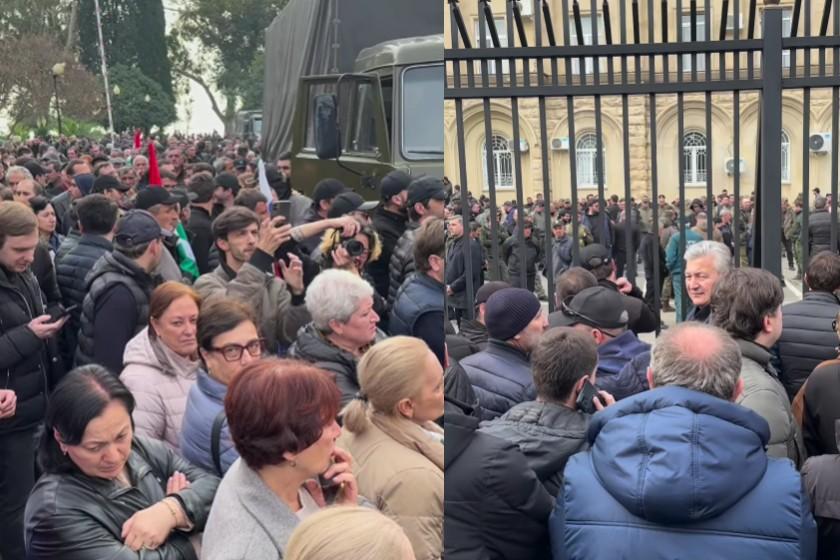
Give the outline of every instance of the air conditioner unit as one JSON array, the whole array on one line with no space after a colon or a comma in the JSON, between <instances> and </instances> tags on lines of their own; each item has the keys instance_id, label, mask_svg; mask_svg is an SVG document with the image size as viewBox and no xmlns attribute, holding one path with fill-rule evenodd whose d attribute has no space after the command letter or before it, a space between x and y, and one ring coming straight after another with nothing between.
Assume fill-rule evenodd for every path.
<instances>
[{"instance_id":1,"label":"air conditioner unit","mask_svg":"<svg viewBox=\"0 0 840 560\"><path fill-rule=\"evenodd\" d=\"M520 8L520 12L523 17L533 17L534 9L534 4L535 0L517 0Z\"/></svg>"},{"instance_id":2,"label":"air conditioner unit","mask_svg":"<svg viewBox=\"0 0 840 560\"><path fill-rule=\"evenodd\" d=\"M831 133L816 133L809 136L809 147L812 152L818 154L824 154L831 151L831 147L832 137Z\"/></svg>"},{"instance_id":3,"label":"air conditioner unit","mask_svg":"<svg viewBox=\"0 0 840 560\"><path fill-rule=\"evenodd\" d=\"M733 25L733 18L731 14L727 15L726 31L732 31L736 28ZM737 29L743 29L743 14L739 14L738 18L738 22Z\"/></svg>"},{"instance_id":4,"label":"air conditioner unit","mask_svg":"<svg viewBox=\"0 0 840 560\"><path fill-rule=\"evenodd\" d=\"M528 152L528 151L530 147L526 139L520 139L519 146L520 152Z\"/></svg>"},{"instance_id":5,"label":"air conditioner unit","mask_svg":"<svg viewBox=\"0 0 840 560\"><path fill-rule=\"evenodd\" d=\"M569 137L557 137L551 139L551 149L555 151L569 151Z\"/></svg>"},{"instance_id":6,"label":"air conditioner unit","mask_svg":"<svg viewBox=\"0 0 840 560\"><path fill-rule=\"evenodd\" d=\"M725 163L725 170L727 175L734 175L735 171L735 158L728 158ZM744 173L746 168L744 159L739 159L738 170L740 175Z\"/></svg>"}]
</instances>

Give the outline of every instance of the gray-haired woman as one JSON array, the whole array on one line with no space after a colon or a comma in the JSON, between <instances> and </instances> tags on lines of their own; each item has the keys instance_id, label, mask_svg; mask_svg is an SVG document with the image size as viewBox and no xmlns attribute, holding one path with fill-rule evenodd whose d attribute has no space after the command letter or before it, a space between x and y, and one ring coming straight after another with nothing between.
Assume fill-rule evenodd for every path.
<instances>
[{"instance_id":1,"label":"gray-haired woman","mask_svg":"<svg viewBox=\"0 0 840 560\"><path fill-rule=\"evenodd\" d=\"M377 327L379 317L373 308L373 287L357 275L343 270L331 269L320 273L308 287L305 300L307 309L313 319L298 332L297 339L288 352L291 357L312 363L318 367L334 373L341 395L342 406L348 403L359 389L356 368L358 360L373 343L386 336Z\"/></svg>"}]
</instances>

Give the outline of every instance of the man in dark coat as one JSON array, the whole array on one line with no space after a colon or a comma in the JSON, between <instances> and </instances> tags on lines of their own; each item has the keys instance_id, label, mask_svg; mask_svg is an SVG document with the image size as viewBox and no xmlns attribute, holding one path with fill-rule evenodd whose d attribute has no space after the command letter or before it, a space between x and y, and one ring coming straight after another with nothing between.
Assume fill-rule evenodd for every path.
<instances>
[{"instance_id":1,"label":"man in dark coat","mask_svg":"<svg viewBox=\"0 0 840 560\"><path fill-rule=\"evenodd\" d=\"M689 321L664 332L658 339L648 380L651 389L609 407L593 417L586 436L591 449L571 457L564 470L564 490L558 498L549 526L554 559L587 558L815 558L816 528L799 476L790 460L769 458L763 450L769 439L768 424L755 413L735 403L742 389L740 349L720 328Z\"/></svg>"},{"instance_id":2,"label":"man in dark coat","mask_svg":"<svg viewBox=\"0 0 840 560\"><path fill-rule=\"evenodd\" d=\"M827 250L811 257L804 279L809 291L804 294L802 301L783 305L782 310L783 327L781 335L775 347L779 367L779 376L791 400L817 365L824 361L837 358L837 337L831 324L840 310L840 301L836 294L840 287L840 256Z\"/></svg>"},{"instance_id":3,"label":"man in dark coat","mask_svg":"<svg viewBox=\"0 0 840 560\"><path fill-rule=\"evenodd\" d=\"M485 412L485 419L492 419L504 413L518 403L535 399L536 393L530 369L529 355L536 346L547 325L540 303L534 294L521 288L505 288L494 293L487 301L486 322L490 337L484 350L462 360L461 364L469 376L480 405Z\"/></svg>"},{"instance_id":4,"label":"man in dark coat","mask_svg":"<svg viewBox=\"0 0 840 560\"><path fill-rule=\"evenodd\" d=\"M625 267L630 257L634 258L638 254L641 242L641 231L638 214L635 209L631 209L628 217L628 211L625 211L620 214L620 221L614 225L615 244L613 248L613 256L616 267L616 276L620 277L624 275L625 271ZM628 255L626 251L626 241L630 236L632 254Z\"/></svg>"},{"instance_id":5,"label":"man in dark coat","mask_svg":"<svg viewBox=\"0 0 840 560\"><path fill-rule=\"evenodd\" d=\"M4 373L0 394L0 506L0 557L11 560L24 559L23 516L27 497L35 482L35 436L38 425L43 422L47 395L52 381L57 382L63 372L54 337L66 323L66 317L53 322L44 306L38 283L30 268L34 261L38 239L37 220L29 207L15 202L3 202L0 206L0 371Z\"/></svg>"},{"instance_id":6,"label":"man in dark coat","mask_svg":"<svg viewBox=\"0 0 840 560\"><path fill-rule=\"evenodd\" d=\"M475 560L496 559L545 560L549 558L546 525L554 501L540 482L515 444L478 431L479 422L477 418L452 411L453 406L445 416L445 480L444 557L448 560Z\"/></svg>"},{"instance_id":7,"label":"man in dark coat","mask_svg":"<svg viewBox=\"0 0 840 560\"><path fill-rule=\"evenodd\" d=\"M526 218L523 223L523 235L525 242L525 256L521 255L518 237L518 223L511 235L505 241L502 246L501 257L507 268L509 281L512 286L519 287L523 285L521 278L525 276L525 286L530 291L534 292L536 288L536 269L540 254L540 250L533 238L533 225L530 220Z\"/></svg>"},{"instance_id":8,"label":"man in dark coat","mask_svg":"<svg viewBox=\"0 0 840 560\"><path fill-rule=\"evenodd\" d=\"M517 445L526 457L530 466L552 495L556 496L562 488L563 470L570 456L587 448L586 432L590 416L576 406L576 401L585 384L594 382L597 364L597 347L591 337L569 328L554 328L545 333L531 357L531 362L538 399L516 405L499 418L482 424L481 431L499 437ZM608 402L614 402L606 392L601 393ZM603 404L597 400L594 405L602 410Z\"/></svg>"},{"instance_id":9,"label":"man in dark coat","mask_svg":"<svg viewBox=\"0 0 840 560\"><path fill-rule=\"evenodd\" d=\"M190 243L200 275L211 271L209 254L214 243L214 239L212 231L212 219L213 203L216 184L209 173L203 172L192 175L186 188L196 196L190 203L190 216L186 229L190 236Z\"/></svg>"},{"instance_id":10,"label":"man in dark coat","mask_svg":"<svg viewBox=\"0 0 840 560\"><path fill-rule=\"evenodd\" d=\"M407 207L408 186L412 178L401 171L394 170L387 174L380 182L380 193L382 197L382 201L372 214L373 225L382 243L382 251L380 257L367 267L369 273L374 280L376 290L384 298L388 298L390 281L389 268L391 257L399 239L406 229L407 219Z\"/></svg>"},{"instance_id":11,"label":"man in dark coat","mask_svg":"<svg viewBox=\"0 0 840 560\"><path fill-rule=\"evenodd\" d=\"M835 251L839 248L831 246L831 215L826 206L826 198L821 196L814 197L814 210L809 217L807 231L807 237L809 249L807 254L814 255L824 250Z\"/></svg>"},{"instance_id":12,"label":"man in dark coat","mask_svg":"<svg viewBox=\"0 0 840 560\"><path fill-rule=\"evenodd\" d=\"M595 243L600 244L606 248L611 256L614 243L615 236L612 222L606 213L601 211L599 201L596 199L590 203L587 213L583 218L582 223L591 233Z\"/></svg>"},{"instance_id":13,"label":"man in dark coat","mask_svg":"<svg viewBox=\"0 0 840 560\"><path fill-rule=\"evenodd\" d=\"M465 233L462 216L454 215L449 218L447 226L452 242L448 249L446 257L446 290L449 307L455 310L454 317L460 327L462 317L468 308L474 304L467 300L467 284L470 280L467 275L468 243L469 245L469 261L471 265L471 280L473 295L480 287L481 269L482 265L481 248L478 242Z\"/></svg>"}]
</instances>

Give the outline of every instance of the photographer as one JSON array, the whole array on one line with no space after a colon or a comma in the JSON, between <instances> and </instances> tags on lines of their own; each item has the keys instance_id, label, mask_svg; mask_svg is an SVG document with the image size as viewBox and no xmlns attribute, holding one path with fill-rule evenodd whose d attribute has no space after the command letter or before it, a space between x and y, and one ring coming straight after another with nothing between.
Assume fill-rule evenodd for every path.
<instances>
[{"instance_id":1,"label":"photographer","mask_svg":"<svg viewBox=\"0 0 840 560\"><path fill-rule=\"evenodd\" d=\"M358 231L353 235L348 235L347 229L341 230L331 228L326 231L319 247L321 269L328 269L335 268L349 271L361 277L374 287L374 281L367 271L367 265L377 260L381 254L381 242L378 235L371 226L360 224ZM378 293L374 293L374 310L381 318L387 315L386 302Z\"/></svg>"}]
</instances>

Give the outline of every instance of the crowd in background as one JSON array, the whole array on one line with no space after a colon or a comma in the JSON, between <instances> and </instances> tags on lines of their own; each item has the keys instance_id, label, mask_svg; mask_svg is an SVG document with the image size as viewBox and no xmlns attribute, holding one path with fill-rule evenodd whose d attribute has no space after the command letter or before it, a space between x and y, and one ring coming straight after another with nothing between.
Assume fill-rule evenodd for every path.
<instances>
[{"instance_id":1,"label":"crowd in background","mask_svg":"<svg viewBox=\"0 0 840 560\"><path fill-rule=\"evenodd\" d=\"M72 560L111 558L392 558L401 560L441 558L443 543L443 371L447 362L444 332L445 184L436 177L412 177L396 170L379 179L380 200L367 201L336 179L324 178L312 185L296 185L289 153L263 163L258 147L236 138L174 136L142 140L125 135L101 142L83 138L10 142L0 148L0 492L0 555L4 560L62 558Z\"/></svg>"}]
</instances>

